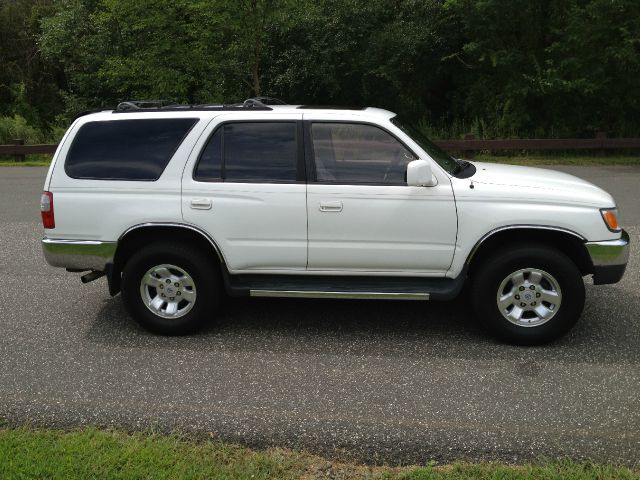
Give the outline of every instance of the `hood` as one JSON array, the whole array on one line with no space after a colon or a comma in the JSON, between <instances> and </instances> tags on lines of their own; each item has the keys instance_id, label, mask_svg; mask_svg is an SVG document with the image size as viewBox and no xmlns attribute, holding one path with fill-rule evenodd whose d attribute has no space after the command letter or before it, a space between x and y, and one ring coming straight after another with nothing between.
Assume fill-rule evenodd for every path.
<instances>
[{"instance_id":1,"label":"hood","mask_svg":"<svg viewBox=\"0 0 640 480\"><path fill-rule=\"evenodd\" d=\"M587 181L572 175L548 169L481 162L471 162L476 168L476 174L467 179L479 184L498 185L508 187L516 187L523 196L550 196L574 200L570 203L590 204L600 207L613 207L615 202L612 196L599 187Z\"/></svg>"}]
</instances>

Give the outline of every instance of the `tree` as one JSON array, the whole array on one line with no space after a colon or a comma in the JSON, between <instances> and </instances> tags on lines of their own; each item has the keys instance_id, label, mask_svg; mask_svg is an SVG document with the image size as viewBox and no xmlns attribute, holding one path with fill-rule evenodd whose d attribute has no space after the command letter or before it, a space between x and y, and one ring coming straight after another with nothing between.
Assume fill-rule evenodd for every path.
<instances>
[{"instance_id":1,"label":"tree","mask_svg":"<svg viewBox=\"0 0 640 480\"><path fill-rule=\"evenodd\" d=\"M61 100L57 93L57 83L60 72L42 58L39 54L36 38L39 30L39 19L50 12L50 1L16 0L9 2L0 2L0 75L0 115L19 115L26 118L31 124L40 127L45 126L46 122L61 106Z\"/></svg>"},{"instance_id":2,"label":"tree","mask_svg":"<svg viewBox=\"0 0 640 480\"><path fill-rule=\"evenodd\" d=\"M548 48L549 59L541 73L541 89L546 97L552 99L557 106L555 122L565 122L574 130L579 129L590 135L597 131L608 131L611 135L640 136L640 3L635 0L591 0L571 2L565 27L555 35L555 40Z\"/></svg>"}]
</instances>

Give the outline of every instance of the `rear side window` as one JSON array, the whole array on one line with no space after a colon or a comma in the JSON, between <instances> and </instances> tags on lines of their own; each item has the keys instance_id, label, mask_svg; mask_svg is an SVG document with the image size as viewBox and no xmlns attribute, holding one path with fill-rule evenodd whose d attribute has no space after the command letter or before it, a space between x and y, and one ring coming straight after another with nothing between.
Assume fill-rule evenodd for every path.
<instances>
[{"instance_id":1,"label":"rear side window","mask_svg":"<svg viewBox=\"0 0 640 480\"><path fill-rule=\"evenodd\" d=\"M210 138L200 158L194 174L195 179L201 181L252 182L296 182L298 153L297 132L297 122L238 122L225 124L218 128Z\"/></svg>"},{"instance_id":2,"label":"rear side window","mask_svg":"<svg viewBox=\"0 0 640 480\"><path fill-rule=\"evenodd\" d=\"M223 128L218 128L210 138L199 160L194 177L198 180L205 181L214 181L222 179L222 138Z\"/></svg>"},{"instance_id":3,"label":"rear side window","mask_svg":"<svg viewBox=\"0 0 640 480\"><path fill-rule=\"evenodd\" d=\"M198 119L188 118L169 119L126 120L90 122L82 126L75 137L65 163L65 171L71 178L111 180L134 180L153 181L158 179L183 139Z\"/></svg>"}]
</instances>

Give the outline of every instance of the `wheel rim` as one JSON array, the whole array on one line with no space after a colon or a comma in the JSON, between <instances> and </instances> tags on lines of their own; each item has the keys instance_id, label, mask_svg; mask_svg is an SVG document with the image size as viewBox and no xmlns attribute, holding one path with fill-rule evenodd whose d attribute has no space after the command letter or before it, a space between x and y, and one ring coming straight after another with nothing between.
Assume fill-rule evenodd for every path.
<instances>
[{"instance_id":1,"label":"wheel rim","mask_svg":"<svg viewBox=\"0 0 640 480\"><path fill-rule=\"evenodd\" d=\"M163 318L174 319L184 316L193 308L196 300L196 290L195 283L190 275L182 268L169 264L162 264L150 268L141 279L140 294L143 302L152 313Z\"/></svg>"},{"instance_id":2,"label":"wheel rim","mask_svg":"<svg viewBox=\"0 0 640 480\"><path fill-rule=\"evenodd\" d=\"M524 268L516 271L507 276L501 283L497 293L497 307L504 318L513 324L523 327L536 327L548 322L558 313L562 300L562 294L558 281L550 274L540 269L534 268Z\"/></svg>"}]
</instances>

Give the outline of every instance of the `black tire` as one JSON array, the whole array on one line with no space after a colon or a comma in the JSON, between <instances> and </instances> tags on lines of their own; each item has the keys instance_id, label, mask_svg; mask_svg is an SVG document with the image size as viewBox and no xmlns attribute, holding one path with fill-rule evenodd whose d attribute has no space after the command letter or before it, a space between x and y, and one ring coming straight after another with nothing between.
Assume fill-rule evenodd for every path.
<instances>
[{"instance_id":1,"label":"black tire","mask_svg":"<svg viewBox=\"0 0 640 480\"><path fill-rule=\"evenodd\" d=\"M220 276L215 261L203 253L181 243L167 242L160 242L146 246L140 251L134 254L126 263L123 269L122 282L122 295L124 304L128 312L142 327L152 332L164 335L183 335L193 333L202 328L204 324L211 320L220 298L221 285ZM143 276L152 268L164 264L169 264L180 268L190 276L196 291L196 297L188 312L177 318L165 318L153 312L144 302L141 292L141 284Z\"/></svg>"},{"instance_id":2,"label":"black tire","mask_svg":"<svg viewBox=\"0 0 640 480\"><path fill-rule=\"evenodd\" d=\"M550 247L523 244L515 246L504 252L497 252L476 268L472 282L471 298L475 312L490 330L494 334L506 342L517 345L535 345L547 343L563 335L570 330L580 317L584 306L585 292L582 276L577 266L563 253ZM553 276L560 288L562 298L556 313L547 321L537 326L521 326L511 322L502 315L497 303L497 294L503 280L513 273L528 268L539 269Z\"/></svg>"}]
</instances>

